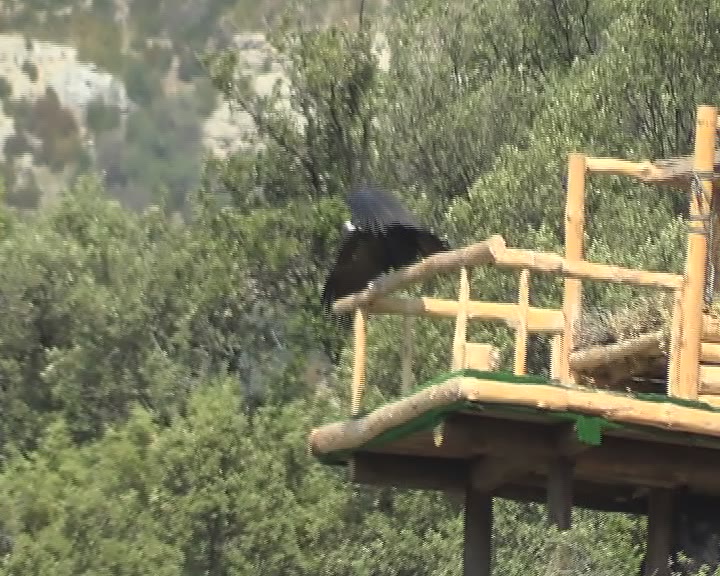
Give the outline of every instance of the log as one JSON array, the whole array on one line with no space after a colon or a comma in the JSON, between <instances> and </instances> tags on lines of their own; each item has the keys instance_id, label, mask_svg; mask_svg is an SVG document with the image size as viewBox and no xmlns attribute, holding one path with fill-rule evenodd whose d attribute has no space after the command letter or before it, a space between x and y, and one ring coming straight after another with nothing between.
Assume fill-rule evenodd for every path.
<instances>
[{"instance_id":1,"label":"log","mask_svg":"<svg viewBox=\"0 0 720 576\"><path fill-rule=\"evenodd\" d=\"M679 380L680 396L686 398L697 398L699 379L700 345L702 339L704 286L706 274L705 268L708 251L708 237L696 229L703 227L700 222L691 222L688 238L682 308L683 312L683 334L680 342L679 359ZM693 169L700 172L712 172L714 168L717 110L710 106L698 106L697 112ZM701 185L702 194L690 194L690 217L708 216L710 212L710 200L713 194L712 180L704 180Z\"/></svg>"},{"instance_id":2,"label":"log","mask_svg":"<svg viewBox=\"0 0 720 576\"><path fill-rule=\"evenodd\" d=\"M469 342L465 343L465 368L470 368L485 371L494 371L498 368L500 360L500 352L498 348L490 344Z\"/></svg>"},{"instance_id":3,"label":"log","mask_svg":"<svg viewBox=\"0 0 720 576\"><path fill-rule=\"evenodd\" d=\"M346 449L352 449L368 441L389 428L400 425L434 408L439 408L458 401L511 404L553 411L573 412L602 417L615 422L648 426L652 428L720 437L720 413L663 402L649 402L626 396L540 384L528 386L469 377L456 377L439 384L425 388L412 395L387 404L356 420L348 422L335 422L313 430L309 438L311 449L317 454Z\"/></svg>"},{"instance_id":4,"label":"log","mask_svg":"<svg viewBox=\"0 0 720 576\"><path fill-rule=\"evenodd\" d=\"M412 265L385 275L375 280L370 287L358 293L347 296L335 302L332 308L336 314L348 312L360 306L366 305L381 296L422 281L440 273L453 271L461 268L494 263L497 254L505 250L505 242L501 235L495 235L486 240L460 249L437 253Z\"/></svg>"},{"instance_id":5,"label":"log","mask_svg":"<svg viewBox=\"0 0 720 576\"><path fill-rule=\"evenodd\" d=\"M571 278L584 279L665 289L678 289L682 285L683 276L678 274L639 270L585 261L570 261L555 253L534 251L512 248L507 248L498 255L494 264L499 267L518 268L527 268L538 272L558 274Z\"/></svg>"},{"instance_id":6,"label":"log","mask_svg":"<svg viewBox=\"0 0 720 576\"><path fill-rule=\"evenodd\" d=\"M406 316L443 317L453 318L457 316L459 305L458 301L425 297L415 298L381 297L370 304L367 309L369 314L394 314ZM468 319L502 321L511 328L516 328L519 321L519 306L515 303L503 303L475 301L469 300L468 305ZM563 328L563 320L562 311L558 309L552 309L528 307L528 332L533 333L560 333Z\"/></svg>"},{"instance_id":7,"label":"log","mask_svg":"<svg viewBox=\"0 0 720 576\"><path fill-rule=\"evenodd\" d=\"M562 357L562 335L556 334L551 339L550 378L553 380L557 380L560 378Z\"/></svg>"},{"instance_id":8,"label":"log","mask_svg":"<svg viewBox=\"0 0 720 576\"><path fill-rule=\"evenodd\" d=\"M630 357L650 354L657 355L662 354L662 344L666 335L661 331L645 334L615 344L594 346L573 352L570 357L570 367L576 371L584 371L602 366L607 366Z\"/></svg>"}]
</instances>

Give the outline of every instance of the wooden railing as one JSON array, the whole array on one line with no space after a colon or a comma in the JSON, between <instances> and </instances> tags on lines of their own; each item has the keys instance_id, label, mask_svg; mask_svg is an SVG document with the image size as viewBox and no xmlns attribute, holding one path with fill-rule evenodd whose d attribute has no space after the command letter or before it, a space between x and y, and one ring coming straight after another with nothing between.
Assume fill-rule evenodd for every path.
<instances>
[{"instance_id":1,"label":"wooden railing","mask_svg":"<svg viewBox=\"0 0 720 576\"><path fill-rule=\"evenodd\" d=\"M706 235L689 231L685 275L640 270L586 261L583 256L585 178L587 172L627 175L648 181L678 182L666 166L661 175L657 164L631 162L606 158L591 158L573 152L569 157L565 222L565 255L507 247L503 238L498 235L460 249L436 254L420 262L377 279L371 287L337 301L333 306L336 313L355 312L354 328L355 350L352 386L352 413L357 413L360 407L365 378L367 323L370 314L389 314L456 318L450 369L465 367L467 349L467 322L472 319L502 321L515 331L514 373L523 375L526 371L528 335L532 333L553 334L551 349L551 375L567 385L576 384L571 362L574 326L580 312L583 279L656 288L673 291L674 297L668 369L667 393L673 397L698 398L701 357L706 355L701 346L703 335L703 292L705 284L705 263L709 248ZM479 302L470 299L470 270L480 264L520 270L518 303ZM693 168L696 174L711 174L714 168L717 109L701 105L698 110ZM458 300L390 297L391 293L439 274L458 271L460 275ZM564 276L563 306L561 310L531 307L529 303L530 272ZM698 226L699 218L710 217L709 199L712 193L712 177L699 180L703 194L690 194L691 225ZM403 359L403 388L407 389L411 379L412 321L406 317L404 328ZM688 168L680 161L681 172Z\"/></svg>"}]
</instances>

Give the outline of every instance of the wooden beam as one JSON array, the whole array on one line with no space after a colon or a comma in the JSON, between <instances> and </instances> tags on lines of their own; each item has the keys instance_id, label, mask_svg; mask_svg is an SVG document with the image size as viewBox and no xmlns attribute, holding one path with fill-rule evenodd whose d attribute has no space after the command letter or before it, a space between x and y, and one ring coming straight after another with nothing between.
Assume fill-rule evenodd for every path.
<instances>
[{"instance_id":1,"label":"wooden beam","mask_svg":"<svg viewBox=\"0 0 720 576\"><path fill-rule=\"evenodd\" d=\"M691 220L710 216L710 202L713 192L712 182L710 178L703 180L698 194L690 193L690 218L691 230L688 235L688 243L682 305L684 322L679 355L680 382L679 391L681 397L695 399L698 395L700 348L703 320L705 273L705 267L708 250L708 237L701 232L706 229L701 222ZM698 106L697 113L694 158L694 170L698 172L712 172L714 167L717 113L717 109L710 106Z\"/></svg>"},{"instance_id":2,"label":"wooden beam","mask_svg":"<svg viewBox=\"0 0 720 576\"><path fill-rule=\"evenodd\" d=\"M367 356L366 346L367 340L367 313L361 308L355 309L354 324L354 358L351 388L351 413L354 415L358 413L360 408L365 383Z\"/></svg>"},{"instance_id":3,"label":"wooden beam","mask_svg":"<svg viewBox=\"0 0 720 576\"><path fill-rule=\"evenodd\" d=\"M427 297L415 298L381 297L374 301L368 307L368 314L393 314L407 316L441 317L454 318L458 314L459 303L455 300L431 298ZM468 305L468 320L491 320L504 322L511 328L516 328L519 321L519 306L515 303L502 303L475 301L469 300ZM528 307L528 331L532 333L558 333L563 330L562 310Z\"/></svg>"},{"instance_id":4,"label":"wooden beam","mask_svg":"<svg viewBox=\"0 0 720 576\"><path fill-rule=\"evenodd\" d=\"M350 311L358 307L366 305L380 297L415 283L420 282L438 274L457 270L461 268L494 263L497 254L505 250L505 242L501 235L495 235L486 240L463 248L450 251L437 253L412 265L385 275L373 281L371 286L360 292L345 297L335 302L332 308L336 314Z\"/></svg>"},{"instance_id":5,"label":"wooden beam","mask_svg":"<svg viewBox=\"0 0 720 576\"><path fill-rule=\"evenodd\" d=\"M572 459L593 447L592 445L582 442L578 439L577 424L570 424L559 427L555 435L554 443L559 454L566 458Z\"/></svg>"},{"instance_id":6,"label":"wooden beam","mask_svg":"<svg viewBox=\"0 0 720 576\"><path fill-rule=\"evenodd\" d=\"M552 460L549 465L547 485L547 502L548 522L561 530L568 530L571 526L571 518L573 503L573 477L574 463L570 458L564 457L560 457Z\"/></svg>"},{"instance_id":7,"label":"wooden beam","mask_svg":"<svg viewBox=\"0 0 720 576\"><path fill-rule=\"evenodd\" d=\"M583 279L666 289L677 289L683 284L683 275L663 272L640 270L586 261L581 259L571 260L554 253L511 248L507 248L497 256L495 266L519 269L526 268L538 272L556 274L578 281Z\"/></svg>"},{"instance_id":8,"label":"wooden beam","mask_svg":"<svg viewBox=\"0 0 720 576\"><path fill-rule=\"evenodd\" d=\"M512 478L523 472L530 472L540 463L540 458L518 458L518 453L513 454L493 455L475 459L470 466L470 483L474 490L482 492L492 492Z\"/></svg>"},{"instance_id":9,"label":"wooden beam","mask_svg":"<svg viewBox=\"0 0 720 576\"><path fill-rule=\"evenodd\" d=\"M597 345L573 352L570 356L570 365L572 370L582 371L613 364L626 358L645 354L649 352L659 355L663 353L661 346L666 337L662 331L641 335L621 342L607 345Z\"/></svg>"},{"instance_id":10,"label":"wooden beam","mask_svg":"<svg viewBox=\"0 0 720 576\"><path fill-rule=\"evenodd\" d=\"M469 487L466 492L464 524L463 576L491 576L492 554L493 499L490 493L480 492Z\"/></svg>"},{"instance_id":11,"label":"wooden beam","mask_svg":"<svg viewBox=\"0 0 720 576\"><path fill-rule=\"evenodd\" d=\"M672 551L672 541L673 491L654 487L650 492L648 498L648 513L647 546L643 576L670 576L670 568L669 564Z\"/></svg>"},{"instance_id":12,"label":"wooden beam","mask_svg":"<svg viewBox=\"0 0 720 576\"><path fill-rule=\"evenodd\" d=\"M529 301L530 283L529 279L530 275L529 270L523 269L520 275L518 294L519 318L518 325L516 329L514 363L514 372L517 376L526 374L528 342L528 319Z\"/></svg>"},{"instance_id":13,"label":"wooden beam","mask_svg":"<svg viewBox=\"0 0 720 576\"><path fill-rule=\"evenodd\" d=\"M473 377L456 377L439 384L426 387L409 396L384 405L362 417L348 422L334 422L315 429L309 435L310 446L315 454L356 448L388 429L401 425L430 410L447 406L455 402L468 402L523 406L541 409L545 411L576 412L590 416L599 416L611 421L648 427L650 431L660 429L720 438L720 414L682 405L663 402L650 402L622 395L539 384L527 386Z\"/></svg>"},{"instance_id":14,"label":"wooden beam","mask_svg":"<svg viewBox=\"0 0 720 576\"><path fill-rule=\"evenodd\" d=\"M386 454L373 454L360 452L353 455L352 459L354 466L348 470L350 482L369 485L384 486L413 489L436 490L452 493L462 494L467 484L469 466L467 460L425 457L401 456Z\"/></svg>"}]
</instances>

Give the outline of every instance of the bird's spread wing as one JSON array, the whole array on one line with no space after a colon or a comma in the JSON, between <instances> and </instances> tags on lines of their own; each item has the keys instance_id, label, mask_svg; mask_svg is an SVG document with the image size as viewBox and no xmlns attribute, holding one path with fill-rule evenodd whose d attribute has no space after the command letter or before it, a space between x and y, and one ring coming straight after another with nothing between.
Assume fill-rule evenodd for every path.
<instances>
[{"instance_id":1,"label":"bird's spread wing","mask_svg":"<svg viewBox=\"0 0 720 576\"><path fill-rule=\"evenodd\" d=\"M368 233L358 230L347 235L344 239L337 254L336 260L326 280L321 297L322 307L329 312L334 301L343 297L363 290L371 280L375 278L385 269L387 256L383 252L379 239Z\"/></svg>"},{"instance_id":2,"label":"bird's spread wing","mask_svg":"<svg viewBox=\"0 0 720 576\"><path fill-rule=\"evenodd\" d=\"M352 222L356 227L374 232L384 232L390 225L400 225L415 228L421 227L415 218L401 203L397 198L390 193L373 186L364 184L353 189L348 196L348 202L351 212Z\"/></svg>"}]
</instances>

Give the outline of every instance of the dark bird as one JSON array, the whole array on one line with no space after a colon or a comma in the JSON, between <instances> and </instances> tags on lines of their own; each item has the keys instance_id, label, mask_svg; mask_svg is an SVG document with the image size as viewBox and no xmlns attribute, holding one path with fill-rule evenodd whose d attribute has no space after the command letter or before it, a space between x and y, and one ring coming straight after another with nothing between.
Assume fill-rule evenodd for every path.
<instances>
[{"instance_id":1,"label":"dark bird","mask_svg":"<svg viewBox=\"0 0 720 576\"><path fill-rule=\"evenodd\" d=\"M420 225L414 216L392 194L365 184L352 189L348 199L352 219L344 223L342 240L335 263L326 280L321 297L323 308L326 312L331 311L334 302L346 296L363 290L375 279L389 271L407 266L422 258L449 249L447 243L428 229Z\"/></svg>"}]
</instances>

